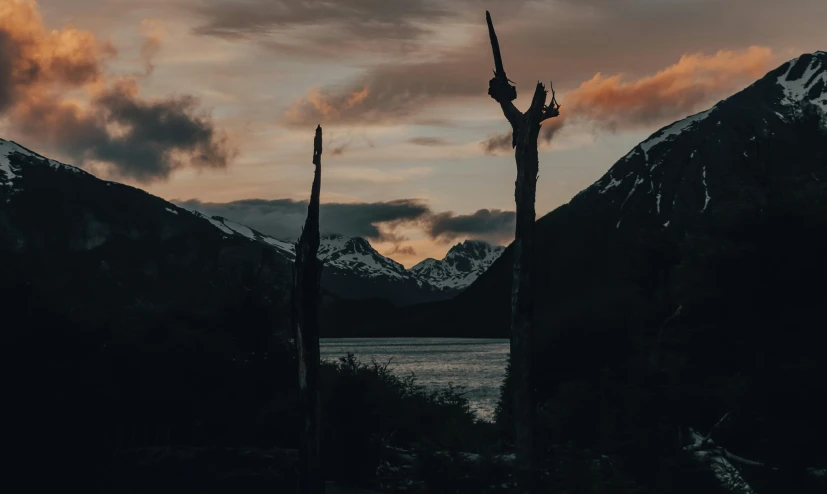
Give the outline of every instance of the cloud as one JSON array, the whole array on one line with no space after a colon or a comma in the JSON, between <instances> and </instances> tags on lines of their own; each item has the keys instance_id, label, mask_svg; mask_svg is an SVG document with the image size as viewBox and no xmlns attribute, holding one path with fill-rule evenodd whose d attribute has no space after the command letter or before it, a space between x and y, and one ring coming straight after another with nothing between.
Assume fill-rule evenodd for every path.
<instances>
[{"instance_id":1,"label":"cloud","mask_svg":"<svg viewBox=\"0 0 827 494\"><path fill-rule=\"evenodd\" d=\"M495 155L506 152L512 152L512 131L501 134L494 134L483 140L480 144L483 150L486 155ZM565 124L565 114L559 116L545 121L541 125L541 129L538 138L538 145L549 145L554 137Z\"/></svg>"},{"instance_id":2,"label":"cloud","mask_svg":"<svg viewBox=\"0 0 827 494\"><path fill-rule=\"evenodd\" d=\"M338 182L344 182L380 184L397 184L404 183L424 178L432 174L434 169L430 167L414 167L399 169L391 169L371 167L345 166L339 166L328 170L326 174L326 178L334 179Z\"/></svg>"},{"instance_id":3,"label":"cloud","mask_svg":"<svg viewBox=\"0 0 827 494\"><path fill-rule=\"evenodd\" d=\"M495 243L499 243L513 239L516 223L516 217L515 212L496 209L481 209L472 214L466 215L457 215L452 212L437 213L428 218L427 232L431 238L447 242L451 241L459 237L465 237L486 240Z\"/></svg>"},{"instance_id":4,"label":"cloud","mask_svg":"<svg viewBox=\"0 0 827 494\"><path fill-rule=\"evenodd\" d=\"M413 246L409 245L404 245L396 244L390 249L388 249L382 252L383 255L388 257L396 255L409 256L416 256L416 251Z\"/></svg>"},{"instance_id":5,"label":"cloud","mask_svg":"<svg viewBox=\"0 0 827 494\"><path fill-rule=\"evenodd\" d=\"M763 76L770 68L772 61L772 51L765 47L751 47L741 51L719 51L713 55L705 55L700 53L683 55L679 61L654 74L631 80L627 80L622 73L606 77L598 73L575 89L564 94L559 101L563 104L560 116L546 121L542 125L538 144L548 145L556 134L569 122L585 123L602 130L633 130L666 123L687 116L716 99L731 94L747 82ZM485 154L491 155L512 151L511 132L490 136L480 143Z\"/></svg>"},{"instance_id":6,"label":"cloud","mask_svg":"<svg viewBox=\"0 0 827 494\"><path fill-rule=\"evenodd\" d=\"M446 8L442 2L427 0L410 0L402 2L389 2L381 0L340 0L333 2L326 0L203 0L195 4L195 11L203 17L205 22L193 30L196 34L214 36L229 39L242 39L259 38L281 32L290 35L296 41L279 43L285 48L291 45L325 45L334 47L375 44L381 40L400 41L414 40L430 32L428 25L452 15L452 11Z\"/></svg>"},{"instance_id":7,"label":"cloud","mask_svg":"<svg viewBox=\"0 0 827 494\"><path fill-rule=\"evenodd\" d=\"M698 82L704 81L703 72L712 76L698 94L724 95L740 88L748 74L757 74L748 70L722 80L714 79L730 73L724 65L713 67L702 54L728 47L735 62L742 63L744 54L754 62L762 61L762 54L748 51L750 46L795 47L812 50L827 42L827 32L816 22L797 22L801 19L819 19L827 15L827 4L820 0L801 0L780 12L774 0L730 0L724 10L709 0L660 2L652 0L604 1L548 1L521 2L513 11L496 2L491 5L508 76L517 83L518 93L524 98L537 80L553 80L566 113L572 110L567 94L599 73L601 86L637 81L675 63L683 56L690 57L677 64L679 69L689 69L694 56L701 62L688 73ZM440 33L463 33L457 36L445 35L450 42L437 49L430 45L417 48L411 53L367 67L364 73L349 83L320 87L297 100L286 116L287 125L310 125L318 122L347 125L383 125L414 121L424 109L468 101L480 106L491 104L485 90L493 65L481 7L462 10L472 4L457 2L442 2L453 14L446 14L436 25ZM627 116L640 121L671 115L677 101L673 98L659 99ZM360 104L345 107L351 95L367 90L368 94ZM687 87L683 89L682 111L694 101ZM338 54L339 58L350 52L344 46ZM658 50L652 50L652 40L657 39ZM665 82L667 74L658 77L658 82ZM668 105L662 112L656 104ZM624 119L612 118L622 126ZM727 56L711 55L722 61ZM707 15L714 8L716 16Z\"/></svg>"},{"instance_id":8,"label":"cloud","mask_svg":"<svg viewBox=\"0 0 827 494\"><path fill-rule=\"evenodd\" d=\"M563 105L562 116L600 121L603 126L628 127L647 125L685 116L715 98L730 94L748 82L762 76L769 70L772 60L772 51L765 47L752 47L739 51L719 51L711 56L698 53L683 55L679 61L654 74L629 80L622 73L606 77L599 72L557 98ZM426 108L448 100L456 102L464 98L479 98L482 105L486 97L489 57L487 51L464 57L452 57L426 62L376 66L348 85L313 89L287 109L284 121L288 126L307 126L315 123L347 125L378 125L397 124L412 120ZM543 140L547 143L562 126L562 119L558 118L544 125ZM488 152L504 149L507 139L500 135L488 139L482 148Z\"/></svg>"},{"instance_id":9,"label":"cloud","mask_svg":"<svg viewBox=\"0 0 827 494\"><path fill-rule=\"evenodd\" d=\"M509 242L513 237L515 225L515 212L495 209L481 209L470 215L458 215L453 212L435 212L423 202L415 199L403 199L394 201L366 203L323 203L320 207L320 229L322 234L337 234L353 237L362 237L374 241L392 243L391 253L413 255L411 247L402 245L409 238L398 232L398 228L418 229L424 232L428 237L442 241L451 241L459 237L486 240L497 243ZM184 201L173 201L179 206L213 216L220 216L245 225L278 239L293 240L299 236L307 214L308 202L288 199L249 199L223 203L210 203L192 199Z\"/></svg>"},{"instance_id":10,"label":"cloud","mask_svg":"<svg viewBox=\"0 0 827 494\"><path fill-rule=\"evenodd\" d=\"M443 146L448 144L448 141L445 139L440 137L424 136L414 137L407 140L407 142L413 144L423 146Z\"/></svg>"},{"instance_id":11,"label":"cloud","mask_svg":"<svg viewBox=\"0 0 827 494\"><path fill-rule=\"evenodd\" d=\"M415 223L431 215L430 209L420 201L405 199L387 202L361 203L323 203L320 208L320 226L322 234L339 234L353 237L357 236L375 240L395 241L392 231L394 227L408 223ZM307 214L307 201L297 201L289 199L266 200L260 199L241 200L227 203L214 203L202 202L194 200L178 201L178 205L210 215L218 215L249 226L264 233L280 239L298 239Z\"/></svg>"},{"instance_id":12,"label":"cloud","mask_svg":"<svg viewBox=\"0 0 827 494\"><path fill-rule=\"evenodd\" d=\"M459 98L473 96L485 96L487 89L486 69L478 70L478 65L474 59L455 58L449 65L440 60L431 62L390 64L375 67L345 87L313 88L306 95L295 102L286 110L284 120L287 125L301 127L318 123L348 125L356 124L367 125L379 125L402 122L421 112L428 105L432 105L447 98ZM480 73L481 77L473 77L474 72Z\"/></svg>"},{"instance_id":13,"label":"cloud","mask_svg":"<svg viewBox=\"0 0 827 494\"><path fill-rule=\"evenodd\" d=\"M566 95L565 103L571 116L577 118L586 118L623 127L643 126L685 116L711 100L730 93L749 81L761 77L769 70L773 55L769 48L754 46L742 51L719 51L713 55L695 54L686 54L676 63L652 75L629 81L621 74L606 77L599 73Z\"/></svg>"},{"instance_id":14,"label":"cloud","mask_svg":"<svg viewBox=\"0 0 827 494\"><path fill-rule=\"evenodd\" d=\"M78 164L101 167L111 174L145 183L167 178L173 170L186 166L198 168L223 168L236 156L225 135L216 129L208 114L200 110L198 100L187 95L151 100L142 98L136 81L131 77L114 78L105 74L105 63L118 54L111 44L97 40L92 33L70 27L49 31L43 25L36 3L22 0L6 0L0 6L0 115L14 123L13 130L28 140L36 140L40 146L50 146L69 155ZM146 63L150 63L157 43L157 35L150 33L152 40L141 50ZM77 100L78 95L85 95L85 100Z\"/></svg>"},{"instance_id":15,"label":"cloud","mask_svg":"<svg viewBox=\"0 0 827 494\"><path fill-rule=\"evenodd\" d=\"M141 22L140 32L144 39L141 48L140 53L141 59L145 67L145 75L151 75L154 70L154 64L153 59L160 51L162 44L162 39L165 34L163 27L159 22L151 19L146 19Z\"/></svg>"},{"instance_id":16,"label":"cloud","mask_svg":"<svg viewBox=\"0 0 827 494\"><path fill-rule=\"evenodd\" d=\"M494 155L500 152L504 152L512 150L512 132L511 131L501 134L491 135L481 142L481 146L486 155Z\"/></svg>"}]
</instances>

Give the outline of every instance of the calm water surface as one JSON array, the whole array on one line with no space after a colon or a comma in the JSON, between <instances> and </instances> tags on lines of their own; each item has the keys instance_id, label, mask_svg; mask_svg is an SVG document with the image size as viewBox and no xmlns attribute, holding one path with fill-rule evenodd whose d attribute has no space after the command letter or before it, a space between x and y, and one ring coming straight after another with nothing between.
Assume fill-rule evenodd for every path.
<instances>
[{"instance_id":1,"label":"calm water surface","mask_svg":"<svg viewBox=\"0 0 827 494\"><path fill-rule=\"evenodd\" d=\"M369 363L374 359L382 364L392 359L389 367L397 376L407 376L414 372L418 383L431 390L447 388L448 383L465 387L464 391L478 417L485 420L491 420L497 402L509 351L508 339L419 338L321 338L320 343L322 359L334 360L351 352L362 362Z\"/></svg>"}]
</instances>

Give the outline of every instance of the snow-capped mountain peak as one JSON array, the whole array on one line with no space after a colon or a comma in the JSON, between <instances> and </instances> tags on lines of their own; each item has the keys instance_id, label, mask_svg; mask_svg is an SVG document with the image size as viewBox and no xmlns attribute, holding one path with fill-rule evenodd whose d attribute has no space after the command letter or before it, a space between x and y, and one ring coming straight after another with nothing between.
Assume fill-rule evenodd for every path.
<instances>
[{"instance_id":1,"label":"snow-capped mountain peak","mask_svg":"<svg viewBox=\"0 0 827 494\"><path fill-rule=\"evenodd\" d=\"M587 200L594 195L609 203L616 216L615 228L620 229L626 226L638 228L641 221L655 221L665 229L679 229L705 215L715 214L725 204L718 198L735 187L751 187L761 185L755 178L772 170L765 169L765 163L777 158L775 154L784 153L785 159L802 166L819 161L824 149L778 146L777 142L795 141L798 133L815 132L814 142L827 136L827 61L827 53L822 51L803 55L785 63L743 90L719 102L707 110L684 118L658 130L615 163L601 179L575 196L572 203Z\"/></svg>"},{"instance_id":2,"label":"snow-capped mountain peak","mask_svg":"<svg viewBox=\"0 0 827 494\"><path fill-rule=\"evenodd\" d=\"M821 112L823 126L827 127L827 53L820 51L811 54L806 54L790 61L785 71L776 78L776 83L782 88L784 95L782 104L798 106L803 103L815 105Z\"/></svg>"},{"instance_id":3,"label":"snow-capped mountain peak","mask_svg":"<svg viewBox=\"0 0 827 494\"><path fill-rule=\"evenodd\" d=\"M374 278L384 276L399 280L411 277L402 265L380 254L372 247L368 241L360 237L348 237L340 235L326 235L322 237L318 253L318 258L323 260L326 266L332 266L357 273L368 278Z\"/></svg>"},{"instance_id":4,"label":"snow-capped mountain peak","mask_svg":"<svg viewBox=\"0 0 827 494\"><path fill-rule=\"evenodd\" d=\"M13 164L10 156L17 155L21 155L27 157L34 158L34 161L40 164L49 166L56 169L60 169L88 175L85 171L73 166L64 164L54 160L46 158L20 145L13 141L8 141L0 138L0 187L13 187L13 181L20 176L20 169L23 165L18 163ZM18 188L13 188L12 192L18 191Z\"/></svg>"},{"instance_id":5,"label":"snow-capped mountain peak","mask_svg":"<svg viewBox=\"0 0 827 494\"><path fill-rule=\"evenodd\" d=\"M442 260L429 258L422 261L411 268L410 272L422 280L443 290L453 290L462 289L470 285L481 274L490 267L493 262L503 253L505 247L493 245L483 241L473 240L467 240L453 246Z\"/></svg>"}]
</instances>

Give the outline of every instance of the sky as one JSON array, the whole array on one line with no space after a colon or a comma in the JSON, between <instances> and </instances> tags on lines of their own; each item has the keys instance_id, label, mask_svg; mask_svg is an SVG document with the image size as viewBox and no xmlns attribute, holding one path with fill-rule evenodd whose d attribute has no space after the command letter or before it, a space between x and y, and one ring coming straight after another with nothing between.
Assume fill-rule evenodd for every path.
<instances>
[{"instance_id":1,"label":"sky","mask_svg":"<svg viewBox=\"0 0 827 494\"><path fill-rule=\"evenodd\" d=\"M486 90L493 68L484 11L491 11L508 77L517 85L517 107L525 111L537 80L554 86L561 116L543 123L536 209L540 218L598 179L632 147L663 126L708 107L743 88L792 57L827 48L827 2L819 0L711 0L271 0L0 0L0 136L105 178L130 184L178 204L232 219L279 238L296 239L304 220L313 170L311 161L315 125L324 126L321 227L323 232L367 237L378 251L409 267L427 257L442 258L451 246L468 238L506 244L513 238L515 168L508 123Z\"/></svg>"}]
</instances>

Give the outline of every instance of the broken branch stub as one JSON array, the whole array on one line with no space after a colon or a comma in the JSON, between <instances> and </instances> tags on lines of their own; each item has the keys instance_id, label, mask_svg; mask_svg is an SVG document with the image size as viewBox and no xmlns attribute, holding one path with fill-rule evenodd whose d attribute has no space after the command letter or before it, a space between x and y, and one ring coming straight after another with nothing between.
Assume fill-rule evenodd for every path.
<instances>
[{"instance_id":1,"label":"broken branch stub","mask_svg":"<svg viewBox=\"0 0 827 494\"><path fill-rule=\"evenodd\" d=\"M496 76L490 80L488 94L499 103L510 102L516 100L516 88L510 84L505 72L500 51L498 40L493 25L490 13L486 10L486 18L495 66L494 74Z\"/></svg>"}]
</instances>

